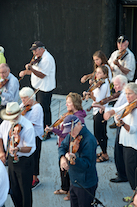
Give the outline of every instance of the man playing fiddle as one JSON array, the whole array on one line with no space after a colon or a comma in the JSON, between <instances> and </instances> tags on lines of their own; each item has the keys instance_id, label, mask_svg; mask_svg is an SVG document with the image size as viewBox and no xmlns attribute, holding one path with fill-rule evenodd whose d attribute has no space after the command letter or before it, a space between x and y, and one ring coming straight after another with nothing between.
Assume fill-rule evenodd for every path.
<instances>
[{"instance_id":1,"label":"man playing fiddle","mask_svg":"<svg viewBox=\"0 0 137 207\"><path fill-rule=\"evenodd\" d=\"M136 65L134 54L130 51L128 47L129 43L129 42L126 36L122 35L118 37L117 42L117 46L118 50L114 51L111 55L111 56L108 61L109 65L110 65L112 73L113 73L113 77L114 77L119 74L125 75L127 77L128 81L132 81L133 80L135 71Z\"/></svg>"},{"instance_id":2,"label":"man playing fiddle","mask_svg":"<svg viewBox=\"0 0 137 207\"><path fill-rule=\"evenodd\" d=\"M59 148L59 152L60 166L62 170L68 170L69 175L71 180L70 193L71 207L90 207L94 197L96 191L98 180L96 168L96 153L97 143L95 138L91 133L86 127L87 126L83 125L75 115L70 115L65 118L65 119L63 123L64 128L63 133L69 133L62 142L60 147ZM73 145L73 141L79 137L77 136L81 136L81 140L79 144L79 147L75 153L74 153L73 149L76 145ZM88 190L93 196L89 195L84 189ZM70 146L72 143L72 151ZM82 188L83 186L85 189ZM79 186L81 185L82 187Z\"/></svg>"},{"instance_id":3,"label":"man playing fiddle","mask_svg":"<svg viewBox=\"0 0 137 207\"><path fill-rule=\"evenodd\" d=\"M54 90L56 86L55 79L55 62L53 57L45 48L45 47L43 43L39 41L35 41L30 49L32 51L35 58L41 58L40 62L33 65L30 63L25 65L26 70L20 72L19 75L20 77L24 77L26 75L31 75L31 84L34 89L38 89L39 88L40 90L37 95L37 101L42 105L44 112L44 127L46 127L46 125L51 125L51 112L50 107L52 94L53 88ZM50 138L50 135L48 134L47 138Z\"/></svg>"},{"instance_id":4,"label":"man playing fiddle","mask_svg":"<svg viewBox=\"0 0 137 207\"><path fill-rule=\"evenodd\" d=\"M123 147L120 143L119 145L119 136L121 127L116 126L117 130L116 132L116 136L114 150L114 158L117 171L117 177L115 178L110 179L111 182L119 183L122 182L126 182L127 180L125 169L125 166L123 158ZM126 96L125 94L124 87L126 86L127 82L127 78L125 76L121 75L118 75L112 79L112 81L114 85L115 93L120 92L120 94L117 100L114 105L114 107L119 107L127 102ZM101 108L101 110L105 111L105 112L109 111L114 108L110 107L105 107L105 106L94 103L93 102L93 106Z\"/></svg>"},{"instance_id":5,"label":"man playing fiddle","mask_svg":"<svg viewBox=\"0 0 137 207\"><path fill-rule=\"evenodd\" d=\"M12 199L15 206L16 207L32 207L32 191L31 191L33 175L33 154L36 148L35 143L35 135L34 128L30 121L21 115L21 111L17 102L10 102L6 104L6 109L1 110L1 118L4 120L0 126L0 158L3 163L5 163L6 157L7 156L9 152L8 161L8 168L10 184L10 194ZM6 155L5 153L6 150Z\"/></svg>"},{"instance_id":6,"label":"man playing fiddle","mask_svg":"<svg viewBox=\"0 0 137 207\"><path fill-rule=\"evenodd\" d=\"M1 64L0 65L0 102L1 108L5 108L7 103L13 101L18 102L19 96L19 83L17 78L11 73L10 74L10 69L8 65L9 64L3 63ZM0 117L0 119L0 124L2 121Z\"/></svg>"}]
</instances>

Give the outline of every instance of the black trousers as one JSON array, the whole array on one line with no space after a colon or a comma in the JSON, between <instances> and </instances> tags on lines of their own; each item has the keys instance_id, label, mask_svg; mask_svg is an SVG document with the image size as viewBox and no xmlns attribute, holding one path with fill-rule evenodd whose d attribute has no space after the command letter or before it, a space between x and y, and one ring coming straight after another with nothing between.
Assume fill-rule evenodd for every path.
<instances>
[{"instance_id":1,"label":"black trousers","mask_svg":"<svg viewBox=\"0 0 137 207\"><path fill-rule=\"evenodd\" d=\"M120 177L122 179L127 179L126 173L124 160L123 155L123 145L119 144L119 136L121 127L117 127L116 136L114 150L114 157L116 168L118 173L118 177Z\"/></svg>"},{"instance_id":2,"label":"black trousers","mask_svg":"<svg viewBox=\"0 0 137 207\"><path fill-rule=\"evenodd\" d=\"M70 195L71 207L91 207L91 203L93 202L97 186L97 185L94 186L90 188L86 188L87 192L88 190L90 194L89 194L82 188L76 187L72 185L70 187ZM89 195L91 194L94 196Z\"/></svg>"},{"instance_id":3,"label":"black trousers","mask_svg":"<svg viewBox=\"0 0 137 207\"><path fill-rule=\"evenodd\" d=\"M34 139L36 139L36 149L34 153L33 154L34 162L34 166L33 175L37 176L38 174L39 176L39 165L40 159L41 149L41 145L42 141L41 140L38 136Z\"/></svg>"},{"instance_id":4,"label":"black trousers","mask_svg":"<svg viewBox=\"0 0 137 207\"><path fill-rule=\"evenodd\" d=\"M126 174L129 182L132 189L133 190L135 190L136 186L136 175L137 159L137 150L134 149L130 147L127 147L123 146L123 155L125 164Z\"/></svg>"},{"instance_id":5,"label":"black trousers","mask_svg":"<svg viewBox=\"0 0 137 207\"><path fill-rule=\"evenodd\" d=\"M31 186L32 188L33 170L33 156L27 157L24 156L19 158L19 160L17 163L13 163L13 158L10 156L9 155L8 162L8 166L10 185L10 191L11 197L15 206L16 207L32 207L32 193Z\"/></svg>"},{"instance_id":6,"label":"black trousers","mask_svg":"<svg viewBox=\"0 0 137 207\"><path fill-rule=\"evenodd\" d=\"M103 116L103 114L101 114L98 112L97 114L93 116L94 124L94 135L98 141L102 151L104 152L102 153L107 153L107 142L108 138L106 134L107 134L107 130L106 129L107 124L106 120L103 124L102 121L103 119L104 121Z\"/></svg>"},{"instance_id":7,"label":"black trousers","mask_svg":"<svg viewBox=\"0 0 137 207\"><path fill-rule=\"evenodd\" d=\"M37 93L37 101L42 105L44 113L44 127L45 129L46 125L50 126L51 124L51 111L50 107L52 95L52 91L48 92L40 91Z\"/></svg>"},{"instance_id":8,"label":"black trousers","mask_svg":"<svg viewBox=\"0 0 137 207\"><path fill-rule=\"evenodd\" d=\"M69 174L66 170L62 171L60 167L60 161L59 164L60 171L61 181L61 189L65 191L69 191L70 185L70 181Z\"/></svg>"}]
</instances>

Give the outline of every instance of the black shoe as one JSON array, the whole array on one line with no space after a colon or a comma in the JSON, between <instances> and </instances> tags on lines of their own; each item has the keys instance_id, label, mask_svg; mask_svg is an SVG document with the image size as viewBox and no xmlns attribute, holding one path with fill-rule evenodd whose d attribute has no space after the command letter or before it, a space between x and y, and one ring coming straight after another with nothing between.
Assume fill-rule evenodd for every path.
<instances>
[{"instance_id":1,"label":"black shoe","mask_svg":"<svg viewBox=\"0 0 137 207\"><path fill-rule=\"evenodd\" d=\"M117 178L110 179L110 182L118 183L123 182L127 182L129 180L125 179L121 179L120 177L115 177Z\"/></svg>"},{"instance_id":2,"label":"black shoe","mask_svg":"<svg viewBox=\"0 0 137 207\"><path fill-rule=\"evenodd\" d=\"M110 127L112 129L117 127L115 121L113 124L109 125L109 129Z\"/></svg>"}]
</instances>

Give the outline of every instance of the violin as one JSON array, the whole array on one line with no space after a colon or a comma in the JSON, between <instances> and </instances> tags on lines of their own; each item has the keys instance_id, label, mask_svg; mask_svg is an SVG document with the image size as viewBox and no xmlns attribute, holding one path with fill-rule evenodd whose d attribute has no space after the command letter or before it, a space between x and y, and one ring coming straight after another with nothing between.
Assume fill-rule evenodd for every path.
<instances>
[{"instance_id":1,"label":"violin","mask_svg":"<svg viewBox=\"0 0 137 207\"><path fill-rule=\"evenodd\" d=\"M40 62L42 58L41 57L37 57L36 60L34 56L33 56L30 62L31 65L35 65L35 64Z\"/></svg>"},{"instance_id":2,"label":"violin","mask_svg":"<svg viewBox=\"0 0 137 207\"><path fill-rule=\"evenodd\" d=\"M128 53L126 50L126 49L122 51L121 51L117 57L116 60L120 60L118 59L123 60L125 58Z\"/></svg>"},{"instance_id":3,"label":"violin","mask_svg":"<svg viewBox=\"0 0 137 207\"><path fill-rule=\"evenodd\" d=\"M56 127L63 122L65 118L69 115L72 115L74 113L71 111L69 112L64 113L66 114L62 114L64 115L60 117L62 118L60 118L53 123L53 124L49 126L49 128L54 127ZM47 129L46 132L46 136L45 134L41 136L43 137L47 136L47 135L49 131Z\"/></svg>"},{"instance_id":4,"label":"violin","mask_svg":"<svg viewBox=\"0 0 137 207\"><path fill-rule=\"evenodd\" d=\"M133 109L137 108L137 100L135 101L134 101L130 103L126 106L119 119L123 118L133 111ZM117 124L117 126L118 126L122 125L120 123L120 119Z\"/></svg>"},{"instance_id":5,"label":"violin","mask_svg":"<svg viewBox=\"0 0 137 207\"><path fill-rule=\"evenodd\" d=\"M37 64L35 63L39 63L40 62L42 58L41 57L37 57L36 60L34 54L30 62L30 64L31 66ZM23 78L22 76L19 80L19 83ZM28 67L28 69L29 69L29 68Z\"/></svg>"},{"instance_id":6,"label":"violin","mask_svg":"<svg viewBox=\"0 0 137 207\"><path fill-rule=\"evenodd\" d=\"M31 106L30 105L26 105L28 106L25 106L25 108L21 113L22 116L24 116L27 112L31 110Z\"/></svg>"},{"instance_id":7,"label":"violin","mask_svg":"<svg viewBox=\"0 0 137 207\"><path fill-rule=\"evenodd\" d=\"M18 143L19 145L20 139L20 135L19 134L22 128L20 124L18 124L16 125L10 129L9 133L10 141L10 146L13 148L17 147ZM16 162L20 160L19 159L16 153L14 153L14 161L12 162Z\"/></svg>"},{"instance_id":8,"label":"violin","mask_svg":"<svg viewBox=\"0 0 137 207\"><path fill-rule=\"evenodd\" d=\"M93 85L92 83L86 92L91 92L97 88L100 88L103 83L105 82L105 79L98 79L100 80L95 80L93 83ZM82 97L82 100L86 100L85 99L86 96Z\"/></svg>"},{"instance_id":9,"label":"violin","mask_svg":"<svg viewBox=\"0 0 137 207\"><path fill-rule=\"evenodd\" d=\"M10 80L6 78L5 80L4 78L4 80L0 82L0 90L4 85L5 87L5 84Z\"/></svg>"},{"instance_id":10,"label":"violin","mask_svg":"<svg viewBox=\"0 0 137 207\"><path fill-rule=\"evenodd\" d=\"M116 99L120 96L120 92L117 92L112 95L103 99L100 101L95 104L98 104L103 105L115 100ZM90 106L87 110L89 112L93 107L94 106Z\"/></svg>"},{"instance_id":11,"label":"violin","mask_svg":"<svg viewBox=\"0 0 137 207\"><path fill-rule=\"evenodd\" d=\"M81 139L84 137L82 135L78 135L74 140L70 142L70 147L69 152L74 153L75 154L78 150L80 145ZM70 159L70 164L75 165L75 161L73 157Z\"/></svg>"}]
</instances>

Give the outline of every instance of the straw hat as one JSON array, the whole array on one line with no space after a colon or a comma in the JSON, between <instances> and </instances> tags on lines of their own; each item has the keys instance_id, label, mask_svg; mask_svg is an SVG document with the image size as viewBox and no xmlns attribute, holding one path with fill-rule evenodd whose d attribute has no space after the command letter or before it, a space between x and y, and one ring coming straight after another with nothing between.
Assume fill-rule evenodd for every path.
<instances>
[{"instance_id":1,"label":"straw hat","mask_svg":"<svg viewBox=\"0 0 137 207\"><path fill-rule=\"evenodd\" d=\"M9 102L8 104L7 102L6 109L1 110L0 115L0 117L4 120L13 120L14 119L20 114L21 110L18 103L16 102Z\"/></svg>"}]
</instances>

